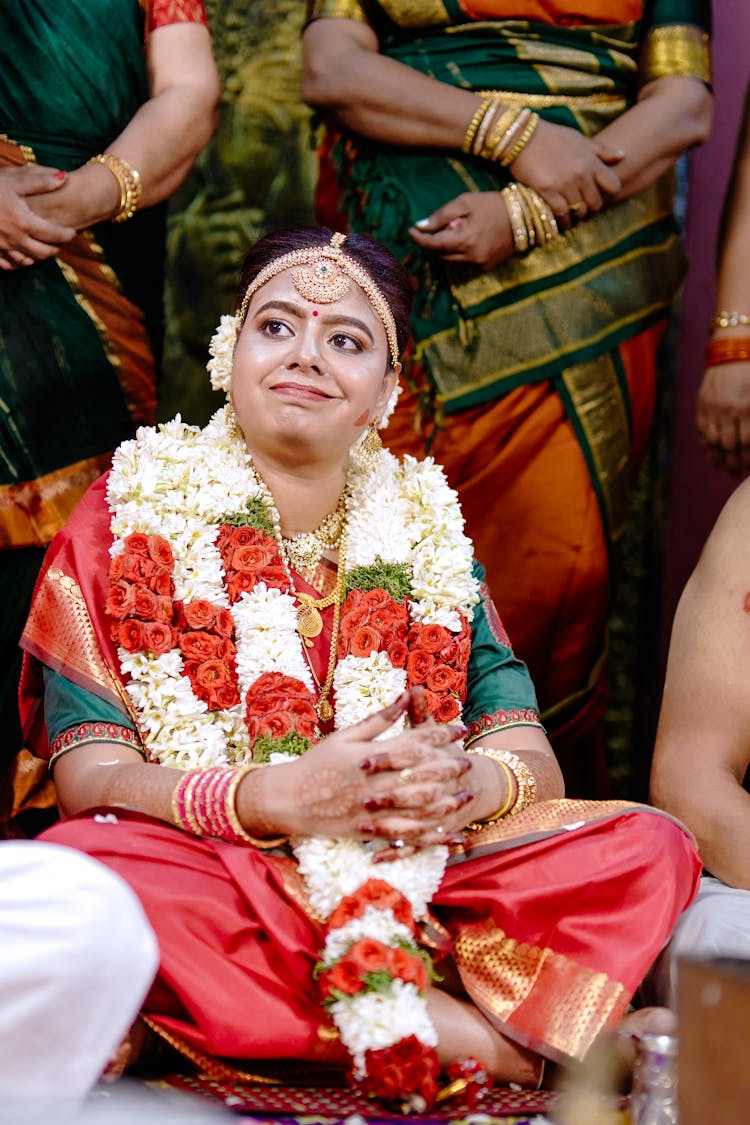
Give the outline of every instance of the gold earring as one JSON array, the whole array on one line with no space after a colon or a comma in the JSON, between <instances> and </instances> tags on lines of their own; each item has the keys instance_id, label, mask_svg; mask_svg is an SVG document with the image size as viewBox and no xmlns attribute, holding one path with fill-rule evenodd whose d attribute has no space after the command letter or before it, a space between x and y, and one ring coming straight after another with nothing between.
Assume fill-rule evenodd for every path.
<instances>
[{"instance_id":1,"label":"gold earring","mask_svg":"<svg viewBox=\"0 0 750 1125\"><path fill-rule=\"evenodd\" d=\"M383 448L382 442L378 430L377 424L374 420L369 423L367 430L360 439L355 448L357 458L361 466L366 469L373 468Z\"/></svg>"}]
</instances>

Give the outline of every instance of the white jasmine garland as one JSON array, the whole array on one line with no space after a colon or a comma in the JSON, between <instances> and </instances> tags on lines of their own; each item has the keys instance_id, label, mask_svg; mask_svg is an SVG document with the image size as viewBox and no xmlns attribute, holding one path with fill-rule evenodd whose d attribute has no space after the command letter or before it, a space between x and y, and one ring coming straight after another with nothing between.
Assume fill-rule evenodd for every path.
<instances>
[{"instance_id":1,"label":"white jasmine garland","mask_svg":"<svg viewBox=\"0 0 750 1125\"><path fill-rule=\"evenodd\" d=\"M293 593L269 588L261 582L230 606L216 537L222 516L246 510L248 502L261 497L251 460L230 405L220 409L202 431L177 419L154 428L144 428L117 449L108 483L113 557L124 550L123 540L134 531L164 537L173 549L175 598L188 602L202 599L229 610L233 617L241 703L224 711L212 711L194 694L178 647L161 656L117 650L126 686L150 758L181 769L245 762L253 756L243 716L247 691L263 672L280 672L298 679L313 693L313 681L296 628L296 603ZM439 624L458 633L462 616L470 620L479 592L471 572L472 552L456 497L435 464L407 458L403 466L385 449L372 466L353 458L347 514L347 566L351 568L381 563L399 563L411 577L411 620ZM385 880L405 896L416 919L423 917L443 878L448 850L435 846L387 864L373 863L374 849L353 840L311 838L291 842L313 909L324 919L369 879ZM414 985L394 978L385 992L362 992L334 1003L329 1009L361 1077L366 1050L389 1046L412 1034L430 1048L438 1041L423 998ZM391 703L406 688L406 670L393 667L386 651L363 657L348 655L337 664L333 684L336 729L348 727ZM385 945L415 947L409 929L396 921L392 911L372 905L358 919L328 933L323 964L333 964L358 940L371 937ZM238 319L225 316L211 342L209 368L214 388L229 390ZM389 733L396 734L405 726L402 718ZM395 405L395 391L384 418Z\"/></svg>"},{"instance_id":2,"label":"white jasmine garland","mask_svg":"<svg viewBox=\"0 0 750 1125\"><path fill-rule=\"evenodd\" d=\"M373 939L389 945L404 944L415 948L410 928L397 921L391 908L383 909L368 904L361 916L346 923L344 925L328 931L322 955L322 960L326 968L332 965L356 942L365 938Z\"/></svg>"},{"instance_id":3,"label":"white jasmine garland","mask_svg":"<svg viewBox=\"0 0 750 1125\"><path fill-rule=\"evenodd\" d=\"M361 1078L365 1073L365 1054L367 1050L376 1050L391 1046L412 1034L429 1048L437 1046L437 1033L427 1013L425 1002L415 985L394 979L387 992L363 992L336 1002L331 1006L330 1011L343 1040L353 1058L355 1073Z\"/></svg>"}]
</instances>

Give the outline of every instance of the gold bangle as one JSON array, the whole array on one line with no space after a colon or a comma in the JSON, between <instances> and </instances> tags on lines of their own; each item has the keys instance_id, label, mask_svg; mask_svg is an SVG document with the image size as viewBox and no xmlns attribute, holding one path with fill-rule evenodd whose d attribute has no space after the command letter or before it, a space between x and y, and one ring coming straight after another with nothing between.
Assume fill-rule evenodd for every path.
<instances>
[{"instance_id":1,"label":"gold bangle","mask_svg":"<svg viewBox=\"0 0 750 1125\"><path fill-rule=\"evenodd\" d=\"M485 141L491 130L498 110L499 104L494 98L490 105L487 109L474 139L471 150L473 154L482 157L485 147Z\"/></svg>"},{"instance_id":2,"label":"gold bangle","mask_svg":"<svg viewBox=\"0 0 750 1125\"><path fill-rule=\"evenodd\" d=\"M517 189L517 183L512 183L503 188L500 193L504 200L507 210L512 232L515 253L523 253L529 249L529 238Z\"/></svg>"},{"instance_id":3,"label":"gold bangle","mask_svg":"<svg viewBox=\"0 0 750 1125\"><path fill-rule=\"evenodd\" d=\"M504 119L497 123L497 128L493 129L493 136L491 136L491 152L487 153L489 160L500 161L503 157L503 153L507 151L508 145L513 143L513 139L518 129L522 129L531 115L531 109L521 108L511 106L507 113L511 116L502 115ZM499 128L500 124L506 125L504 129Z\"/></svg>"},{"instance_id":4,"label":"gold bangle","mask_svg":"<svg viewBox=\"0 0 750 1125\"><path fill-rule=\"evenodd\" d=\"M503 749L492 747L480 747L468 747L466 752L470 754L478 754L492 759L498 763L506 765L510 770L515 778L518 790L515 802L507 812L507 816L515 815L534 802L536 798L536 782L533 774L529 767L518 755Z\"/></svg>"},{"instance_id":5,"label":"gold bangle","mask_svg":"<svg viewBox=\"0 0 750 1125\"><path fill-rule=\"evenodd\" d=\"M548 242L559 234L559 229L554 214L544 199L533 189L525 186L524 190L528 199L533 212L541 224L542 235L541 242Z\"/></svg>"},{"instance_id":6,"label":"gold bangle","mask_svg":"<svg viewBox=\"0 0 750 1125\"><path fill-rule=\"evenodd\" d=\"M526 229L528 238L529 248L532 248L538 244L537 233L537 226L534 220L534 215L530 201L522 185L517 183L517 197Z\"/></svg>"},{"instance_id":7,"label":"gold bangle","mask_svg":"<svg viewBox=\"0 0 750 1125\"><path fill-rule=\"evenodd\" d=\"M466 829L472 831L477 831L482 829L486 825L495 822L508 814L515 801L513 784L515 777L510 768L505 762L495 758L496 763L501 767L505 775L507 783L507 795L505 800L501 806L491 815L481 820L475 820L466 825Z\"/></svg>"},{"instance_id":8,"label":"gold bangle","mask_svg":"<svg viewBox=\"0 0 750 1125\"><path fill-rule=\"evenodd\" d=\"M518 188L521 197L524 201L528 210L529 217L534 229L536 245L543 246L559 233L556 221L553 214L547 209L547 205L541 196L532 189L519 183Z\"/></svg>"},{"instance_id":9,"label":"gold bangle","mask_svg":"<svg viewBox=\"0 0 750 1125\"><path fill-rule=\"evenodd\" d=\"M236 803L238 788L243 779L251 772L259 767L260 763L250 763L237 769L228 788L225 799L225 811L229 824L237 836L245 842L262 849L271 849L286 843L288 838L284 836L261 838L253 837L246 831L237 814Z\"/></svg>"},{"instance_id":10,"label":"gold bangle","mask_svg":"<svg viewBox=\"0 0 750 1125\"><path fill-rule=\"evenodd\" d=\"M462 144L462 151L467 154L471 153L473 143L478 130L483 119L488 110L493 103L494 97L492 95L484 97L481 103L473 115L465 134Z\"/></svg>"},{"instance_id":11,"label":"gold bangle","mask_svg":"<svg viewBox=\"0 0 750 1125\"><path fill-rule=\"evenodd\" d=\"M503 156L500 162L503 167L510 167L518 157L531 139L540 119L538 114L532 113L521 135L507 154Z\"/></svg>"},{"instance_id":12,"label":"gold bangle","mask_svg":"<svg viewBox=\"0 0 750 1125\"><path fill-rule=\"evenodd\" d=\"M503 112L494 124L492 129L489 133L486 144L481 155L490 160L497 160L502 153L502 149L506 144L516 122L523 109L511 106Z\"/></svg>"},{"instance_id":13,"label":"gold bangle","mask_svg":"<svg viewBox=\"0 0 750 1125\"><path fill-rule=\"evenodd\" d=\"M735 311L721 310L713 317L711 324L711 328L726 328L745 327L750 325L750 315Z\"/></svg>"},{"instance_id":14,"label":"gold bangle","mask_svg":"<svg viewBox=\"0 0 750 1125\"><path fill-rule=\"evenodd\" d=\"M120 223L128 220L133 217L140 203L142 192L142 180L138 171L126 161L112 153L106 152L89 158L88 164L98 163L108 168L117 180L120 191L120 202L118 207L111 217L111 221Z\"/></svg>"},{"instance_id":15,"label":"gold bangle","mask_svg":"<svg viewBox=\"0 0 750 1125\"><path fill-rule=\"evenodd\" d=\"M185 817L189 831L194 835L200 837L204 837L204 832L196 816L193 801L194 791L204 770L196 769L191 771L191 775L186 785L184 795Z\"/></svg>"}]
</instances>

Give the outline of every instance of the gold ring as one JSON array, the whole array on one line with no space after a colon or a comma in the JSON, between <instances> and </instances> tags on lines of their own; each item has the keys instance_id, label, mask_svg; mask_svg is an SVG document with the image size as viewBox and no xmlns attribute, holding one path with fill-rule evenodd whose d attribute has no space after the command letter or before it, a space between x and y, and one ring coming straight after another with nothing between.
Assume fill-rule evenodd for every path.
<instances>
[{"instance_id":1,"label":"gold ring","mask_svg":"<svg viewBox=\"0 0 750 1125\"><path fill-rule=\"evenodd\" d=\"M407 767L401 770L399 774L399 781L402 783L408 783L411 779L413 775L413 770Z\"/></svg>"},{"instance_id":2,"label":"gold ring","mask_svg":"<svg viewBox=\"0 0 750 1125\"><path fill-rule=\"evenodd\" d=\"M577 213L584 209L585 204L581 201L578 201L569 205L569 210L574 213Z\"/></svg>"}]
</instances>

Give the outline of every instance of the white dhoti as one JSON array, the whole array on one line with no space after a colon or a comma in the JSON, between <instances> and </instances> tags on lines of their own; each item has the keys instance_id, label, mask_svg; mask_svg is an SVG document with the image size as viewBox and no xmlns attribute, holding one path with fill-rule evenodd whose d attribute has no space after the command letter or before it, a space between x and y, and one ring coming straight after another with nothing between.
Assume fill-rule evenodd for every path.
<instances>
[{"instance_id":1,"label":"white dhoti","mask_svg":"<svg viewBox=\"0 0 750 1125\"><path fill-rule=\"evenodd\" d=\"M673 1006L676 995L679 958L684 957L703 959L726 957L750 959L750 891L730 887L714 877L703 875L696 898L678 920L670 942L649 975L647 999Z\"/></svg>"},{"instance_id":2,"label":"white dhoti","mask_svg":"<svg viewBox=\"0 0 750 1125\"><path fill-rule=\"evenodd\" d=\"M76 1107L97 1079L134 1020L158 967L157 943L136 896L120 878L89 857L71 849L45 843L15 842L0 843L0 1122L15 1122L26 1119L29 1106L53 1105L55 1121Z\"/></svg>"}]
</instances>

